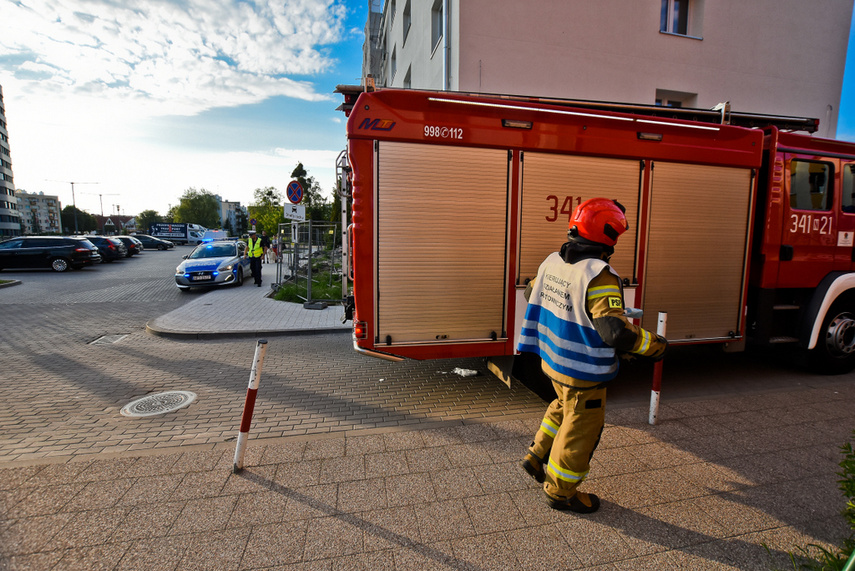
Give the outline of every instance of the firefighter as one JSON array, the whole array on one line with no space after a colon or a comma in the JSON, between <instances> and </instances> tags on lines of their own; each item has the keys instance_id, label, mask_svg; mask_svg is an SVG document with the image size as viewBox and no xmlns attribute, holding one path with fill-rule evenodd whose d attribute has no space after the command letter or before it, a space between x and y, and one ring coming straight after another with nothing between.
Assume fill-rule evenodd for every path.
<instances>
[{"instance_id":1,"label":"firefighter","mask_svg":"<svg viewBox=\"0 0 855 571\"><path fill-rule=\"evenodd\" d=\"M540 355L542 371L550 378L557 397L548 407L538 431L521 465L537 482L542 482L547 504L554 509L585 513L595 512L600 504L598 496L576 489L588 474L592 454L598 445L604 424L606 385L618 372L618 352L660 359L668 346L665 339L630 323L624 315L621 280L608 263L618 239L628 228L624 207L614 200L595 198L581 203L574 211L569 224L568 241L541 264L536 278L527 286L526 295L528 302L517 350Z\"/></svg>"}]
</instances>

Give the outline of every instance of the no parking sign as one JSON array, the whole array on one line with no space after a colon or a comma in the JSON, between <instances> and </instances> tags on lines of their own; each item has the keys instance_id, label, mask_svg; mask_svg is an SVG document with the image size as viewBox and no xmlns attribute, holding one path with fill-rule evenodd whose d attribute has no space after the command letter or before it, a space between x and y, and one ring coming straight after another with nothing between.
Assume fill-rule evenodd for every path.
<instances>
[{"instance_id":1,"label":"no parking sign","mask_svg":"<svg viewBox=\"0 0 855 571\"><path fill-rule=\"evenodd\" d=\"M286 194L290 202L294 204L299 204L303 197L304 192L302 187L299 181L293 180L288 185L286 190Z\"/></svg>"}]
</instances>

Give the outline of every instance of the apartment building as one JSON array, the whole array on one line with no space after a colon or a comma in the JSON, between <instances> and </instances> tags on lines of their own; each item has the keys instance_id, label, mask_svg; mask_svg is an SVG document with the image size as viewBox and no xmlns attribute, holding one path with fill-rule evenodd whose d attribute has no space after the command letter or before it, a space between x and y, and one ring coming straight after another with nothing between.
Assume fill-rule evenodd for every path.
<instances>
[{"instance_id":1,"label":"apartment building","mask_svg":"<svg viewBox=\"0 0 855 571\"><path fill-rule=\"evenodd\" d=\"M377 86L531 95L577 99L706 108L728 101L734 111L813 117L821 119L818 136L835 137L853 0L752 0L601 0L597 2L568 2L557 0L530 3L501 0L372 0L365 32L363 75L372 75Z\"/></svg>"},{"instance_id":2,"label":"apartment building","mask_svg":"<svg viewBox=\"0 0 855 571\"><path fill-rule=\"evenodd\" d=\"M46 195L42 192L37 193L29 193L23 190L17 190L18 212L20 216L20 224L21 232L28 235L62 233L61 218L61 206L58 196Z\"/></svg>"},{"instance_id":3,"label":"apartment building","mask_svg":"<svg viewBox=\"0 0 855 571\"><path fill-rule=\"evenodd\" d=\"M5 113L2 86L0 86L0 238L21 235L21 222L15 190L10 146Z\"/></svg>"}]
</instances>

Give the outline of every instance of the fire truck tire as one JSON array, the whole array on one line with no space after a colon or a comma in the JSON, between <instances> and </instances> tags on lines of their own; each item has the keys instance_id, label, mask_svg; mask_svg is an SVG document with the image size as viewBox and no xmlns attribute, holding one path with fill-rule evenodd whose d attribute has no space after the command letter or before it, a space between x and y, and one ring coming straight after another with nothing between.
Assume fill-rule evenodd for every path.
<instances>
[{"instance_id":1,"label":"fire truck tire","mask_svg":"<svg viewBox=\"0 0 855 571\"><path fill-rule=\"evenodd\" d=\"M810 352L811 366L817 372L831 375L847 373L855 369L855 294L848 294L841 297L832 304L823 322L816 347Z\"/></svg>"}]
</instances>

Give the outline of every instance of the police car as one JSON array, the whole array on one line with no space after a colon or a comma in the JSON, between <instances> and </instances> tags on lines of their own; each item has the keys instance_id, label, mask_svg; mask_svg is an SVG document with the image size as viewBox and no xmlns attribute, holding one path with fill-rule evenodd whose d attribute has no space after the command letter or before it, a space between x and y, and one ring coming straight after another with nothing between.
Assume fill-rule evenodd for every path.
<instances>
[{"instance_id":1,"label":"police car","mask_svg":"<svg viewBox=\"0 0 855 571\"><path fill-rule=\"evenodd\" d=\"M250 275L249 259L243 258L246 248L246 243L235 240L233 241L222 241L206 242L198 245L190 254L186 255L175 271L175 279L177 287L184 292L194 287L210 287L228 285L240 286L243 282L244 277Z\"/></svg>"}]
</instances>

